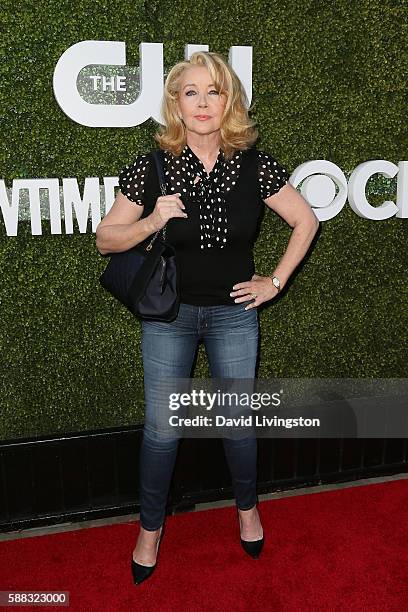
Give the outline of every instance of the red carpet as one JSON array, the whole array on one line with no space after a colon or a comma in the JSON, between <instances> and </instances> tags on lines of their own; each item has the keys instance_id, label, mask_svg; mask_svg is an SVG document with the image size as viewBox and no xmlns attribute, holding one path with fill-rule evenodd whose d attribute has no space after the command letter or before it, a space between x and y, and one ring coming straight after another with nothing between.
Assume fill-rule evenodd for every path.
<instances>
[{"instance_id":1,"label":"red carpet","mask_svg":"<svg viewBox=\"0 0 408 612\"><path fill-rule=\"evenodd\" d=\"M131 554L139 528L139 522L81 530L0 543L1 557L0 590L64 590L70 592L70 610L127 611L131 610L162 611L260 610L288 611L317 610L399 610L408 610L408 479L285 498L258 504L265 533L265 547L259 560L253 560L241 550L235 508L231 507L167 517L166 530L160 549L158 565L152 577L141 585L133 586L130 570Z\"/></svg>"}]
</instances>

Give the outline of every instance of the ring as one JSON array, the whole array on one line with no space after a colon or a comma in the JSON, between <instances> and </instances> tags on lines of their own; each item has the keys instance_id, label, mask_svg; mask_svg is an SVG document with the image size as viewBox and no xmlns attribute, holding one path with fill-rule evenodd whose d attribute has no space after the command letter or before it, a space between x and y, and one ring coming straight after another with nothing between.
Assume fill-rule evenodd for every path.
<instances>
[{"instance_id":1,"label":"ring","mask_svg":"<svg viewBox=\"0 0 408 612\"><path fill-rule=\"evenodd\" d=\"M256 299L257 295L258 294L252 293L254 294L251 294L254 299Z\"/></svg>"}]
</instances>

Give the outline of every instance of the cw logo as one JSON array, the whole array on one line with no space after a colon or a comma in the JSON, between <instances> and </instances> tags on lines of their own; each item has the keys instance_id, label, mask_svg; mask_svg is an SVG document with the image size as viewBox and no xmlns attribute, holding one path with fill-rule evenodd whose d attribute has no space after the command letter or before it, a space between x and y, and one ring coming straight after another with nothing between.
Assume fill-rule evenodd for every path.
<instances>
[{"instance_id":1,"label":"cw logo","mask_svg":"<svg viewBox=\"0 0 408 612\"><path fill-rule=\"evenodd\" d=\"M84 100L78 91L77 78L82 69L91 65L107 65L126 66L126 42L86 40L75 44L66 50L57 62L53 77L53 88L55 97L63 112L74 121L87 127L134 127L141 124L150 118L163 125L165 123L160 111L164 82L163 43L143 43L139 44L140 62L140 94L134 102L126 105L114 104L93 104ZM231 46L229 53L229 62L239 77L245 90L250 106L252 98L252 46ZM187 44L185 48L185 59L189 59L194 51L209 51L208 45L199 45ZM123 77L117 77L118 90L122 91Z\"/></svg>"}]
</instances>

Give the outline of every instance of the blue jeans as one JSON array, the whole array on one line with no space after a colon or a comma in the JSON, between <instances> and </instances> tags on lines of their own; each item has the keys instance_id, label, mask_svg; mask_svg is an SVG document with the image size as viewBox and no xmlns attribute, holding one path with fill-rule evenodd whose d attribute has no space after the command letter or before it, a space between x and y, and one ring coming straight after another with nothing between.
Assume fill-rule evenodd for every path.
<instances>
[{"instance_id":1,"label":"blue jeans","mask_svg":"<svg viewBox=\"0 0 408 612\"><path fill-rule=\"evenodd\" d=\"M164 521L168 493L178 449L179 438L165 435L157 423L155 382L161 377L189 378L199 341L203 338L212 377L223 378L255 378L259 331L257 308L245 309L249 302L242 302L230 305L198 306L181 303L177 318L171 322L165 322L142 320L142 351L144 374L145 418L139 464L140 488L140 523L144 529L154 531L160 528ZM257 442L256 435L236 440L223 437L224 451L232 478L233 488L237 507L242 510L250 509L257 503L256 484Z\"/></svg>"}]
</instances>

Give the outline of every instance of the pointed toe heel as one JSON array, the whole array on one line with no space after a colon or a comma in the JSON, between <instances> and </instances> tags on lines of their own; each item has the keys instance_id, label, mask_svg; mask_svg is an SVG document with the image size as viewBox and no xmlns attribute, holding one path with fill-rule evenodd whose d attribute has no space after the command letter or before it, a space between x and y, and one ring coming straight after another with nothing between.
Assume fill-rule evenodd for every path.
<instances>
[{"instance_id":1,"label":"pointed toe heel","mask_svg":"<svg viewBox=\"0 0 408 612\"><path fill-rule=\"evenodd\" d=\"M253 541L249 541L245 540L240 536L240 540L242 547L246 553L255 559L258 559L264 545L264 533L261 538L257 540ZM239 512L237 507L237 511L238 521L240 525L241 523Z\"/></svg>"},{"instance_id":2,"label":"pointed toe heel","mask_svg":"<svg viewBox=\"0 0 408 612\"><path fill-rule=\"evenodd\" d=\"M139 563L134 560L132 554L131 565L131 569L132 573L133 581L135 585L140 584L151 576L157 566L157 560L159 549L160 544L164 533L164 523L161 528L160 536L159 536L156 547L156 561L154 565L150 566L146 566Z\"/></svg>"},{"instance_id":3,"label":"pointed toe heel","mask_svg":"<svg viewBox=\"0 0 408 612\"><path fill-rule=\"evenodd\" d=\"M255 559L258 559L263 547L264 543L264 535L260 540L252 541L247 541L240 538L241 544L245 552Z\"/></svg>"},{"instance_id":4,"label":"pointed toe heel","mask_svg":"<svg viewBox=\"0 0 408 612\"><path fill-rule=\"evenodd\" d=\"M141 583L152 575L156 566L157 562L156 564L150 567L148 566L144 566L136 562L132 558L131 565L133 580L134 584L139 584Z\"/></svg>"}]
</instances>

